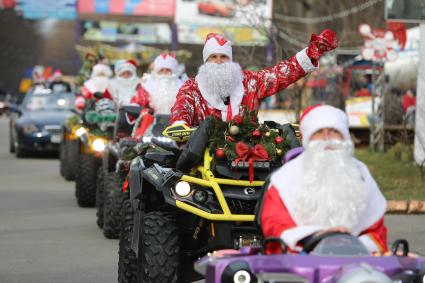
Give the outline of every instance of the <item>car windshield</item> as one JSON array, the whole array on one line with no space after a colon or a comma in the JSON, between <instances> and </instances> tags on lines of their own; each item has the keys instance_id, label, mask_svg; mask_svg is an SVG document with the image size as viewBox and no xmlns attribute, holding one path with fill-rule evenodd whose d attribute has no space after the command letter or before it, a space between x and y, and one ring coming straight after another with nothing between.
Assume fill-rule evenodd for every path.
<instances>
[{"instance_id":1,"label":"car windshield","mask_svg":"<svg viewBox=\"0 0 425 283\"><path fill-rule=\"evenodd\" d=\"M32 111L47 110L69 110L74 108L75 95L73 93L51 94L35 94L29 93L25 98L22 105L23 109Z\"/></svg>"}]
</instances>

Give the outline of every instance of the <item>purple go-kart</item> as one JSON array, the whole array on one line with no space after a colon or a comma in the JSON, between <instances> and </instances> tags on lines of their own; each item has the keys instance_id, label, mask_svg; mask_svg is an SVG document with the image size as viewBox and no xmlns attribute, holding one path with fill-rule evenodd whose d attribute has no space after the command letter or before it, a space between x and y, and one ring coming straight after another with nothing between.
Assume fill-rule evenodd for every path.
<instances>
[{"instance_id":1,"label":"purple go-kart","mask_svg":"<svg viewBox=\"0 0 425 283\"><path fill-rule=\"evenodd\" d=\"M290 254L286 252L286 247L278 238L266 239L264 243L265 248L272 242L280 242L282 254L265 255L264 248L245 247L239 250L221 251L207 255L195 263L195 270L204 275L206 283L232 283L247 283L251 282L260 283L281 283L285 282L298 283L304 282L319 283L370 283L374 282L385 283L400 282L425 283L425 258L409 257L409 248L406 240L398 240L394 243L391 256L372 256L358 239L348 234L336 233L329 233L318 237L311 237L304 245L304 250L299 254Z\"/></svg>"}]
</instances>

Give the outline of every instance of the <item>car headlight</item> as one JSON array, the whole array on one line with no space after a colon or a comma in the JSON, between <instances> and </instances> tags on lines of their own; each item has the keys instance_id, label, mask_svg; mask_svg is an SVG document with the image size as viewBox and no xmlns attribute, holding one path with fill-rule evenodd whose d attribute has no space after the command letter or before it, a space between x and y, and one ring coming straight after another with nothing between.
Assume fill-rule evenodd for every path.
<instances>
[{"instance_id":1,"label":"car headlight","mask_svg":"<svg viewBox=\"0 0 425 283\"><path fill-rule=\"evenodd\" d=\"M174 188L177 195L179 195L181 197L185 197L189 195L191 191L191 187L189 183L185 181L179 181L175 186L175 188Z\"/></svg>"},{"instance_id":2,"label":"car headlight","mask_svg":"<svg viewBox=\"0 0 425 283\"><path fill-rule=\"evenodd\" d=\"M21 128L24 134L31 134L39 131L39 130L35 124L29 124L25 125L22 125Z\"/></svg>"},{"instance_id":3,"label":"car headlight","mask_svg":"<svg viewBox=\"0 0 425 283\"><path fill-rule=\"evenodd\" d=\"M92 142L92 146L94 150L98 152L102 152L105 148L105 143L103 139L98 138L96 139Z\"/></svg>"},{"instance_id":4,"label":"car headlight","mask_svg":"<svg viewBox=\"0 0 425 283\"><path fill-rule=\"evenodd\" d=\"M78 128L75 132L75 134L79 137L86 133L86 129L83 127Z\"/></svg>"}]
</instances>

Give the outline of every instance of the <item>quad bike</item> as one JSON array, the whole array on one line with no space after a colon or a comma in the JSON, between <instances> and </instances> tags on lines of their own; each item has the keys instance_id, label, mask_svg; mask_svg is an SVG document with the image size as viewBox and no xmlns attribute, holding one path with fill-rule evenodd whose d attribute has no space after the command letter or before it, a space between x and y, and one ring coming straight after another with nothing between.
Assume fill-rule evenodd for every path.
<instances>
[{"instance_id":1,"label":"quad bike","mask_svg":"<svg viewBox=\"0 0 425 283\"><path fill-rule=\"evenodd\" d=\"M76 114L68 119L62 126L62 137L60 147L60 172L61 176L65 178L65 180L71 181L75 180L75 177L78 164L79 144L79 137L84 134L86 130L82 124L82 120L80 115Z\"/></svg>"},{"instance_id":2,"label":"quad bike","mask_svg":"<svg viewBox=\"0 0 425 283\"><path fill-rule=\"evenodd\" d=\"M103 153L102 162L102 168L99 172L104 178L103 186L98 185L96 193L97 219L97 223L100 228L103 228L103 232L106 238L118 238L120 229L120 224L122 200L124 196L123 189L123 185L126 179L129 163L133 157L137 156L137 151L133 148L141 141L141 136L153 121L153 117L148 113L144 113L139 116L141 112L141 106L129 105L123 106L119 109L117 118L114 129L114 135L113 139L109 141Z\"/></svg>"},{"instance_id":3,"label":"quad bike","mask_svg":"<svg viewBox=\"0 0 425 283\"><path fill-rule=\"evenodd\" d=\"M78 143L78 162L76 173L75 193L78 205L82 207L94 207L96 200L96 186L103 186L103 177L101 173L98 179L98 172L102 162L102 154L108 141L112 138L113 132L114 122L116 118L115 105L111 100L102 98L97 101L90 101L83 113L83 124L85 131L79 138Z\"/></svg>"},{"instance_id":4,"label":"quad bike","mask_svg":"<svg viewBox=\"0 0 425 283\"><path fill-rule=\"evenodd\" d=\"M278 238L265 239L263 247L249 247L239 250L217 251L202 258L195 263L195 270L204 275L206 283L233 282L243 283L258 282L309 282L313 283L330 282L342 283L361 282L389 283L394 282L423 282L425 274L425 258L409 257L409 246L407 240L398 240L394 242L391 254L378 256L371 254L358 238L351 235L337 232L333 232L310 238L305 244L301 254L288 254L284 243ZM265 248L270 244L280 244L282 253L268 255Z\"/></svg>"},{"instance_id":5,"label":"quad bike","mask_svg":"<svg viewBox=\"0 0 425 283\"><path fill-rule=\"evenodd\" d=\"M259 246L261 242L261 235L254 224L254 211L263 188L264 182L271 171L280 166L282 158L278 157L274 160L248 161L239 162L222 156L213 155L210 140L210 120L208 119L195 131L184 125L173 126L166 129L163 134L181 143L191 137L184 150L157 139L152 140L157 150L149 151L133 160L131 164L129 176L130 198L123 203L120 241L118 275L119 282L180 282L184 271L186 280L193 280L190 267L195 259L211 251L221 248L232 248L237 249L247 246ZM289 147L298 147L299 143L294 129L289 123L283 126L270 122L274 134L285 137Z\"/></svg>"}]
</instances>

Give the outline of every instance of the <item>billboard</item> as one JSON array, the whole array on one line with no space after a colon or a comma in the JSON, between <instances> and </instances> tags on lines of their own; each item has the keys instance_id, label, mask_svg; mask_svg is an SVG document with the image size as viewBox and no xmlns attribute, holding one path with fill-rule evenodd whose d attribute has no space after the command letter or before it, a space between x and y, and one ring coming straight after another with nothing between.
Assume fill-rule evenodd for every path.
<instances>
[{"instance_id":1,"label":"billboard","mask_svg":"<svg viewBox=\"0 0 425 283\"><path fill-rule=\"evenodd\" d=\"M272 0L200 0L196 1L190 0L176 0L176 14L175 19L177 24L196 24L214 26L264 26L271 19L272 13Z\"/></svg>"},{"instance_id":2,"label":"billboard","mask_svg":"<svg viewBox=\"0 0 425 283\"><path fill-rule=\"evenodd\" d=\"M68 20L72 20L76 19L77 15L77 0L45 0L41 1L37 0L21 0L17 2L15 9L21 12L24 18L37 20L40 19L51 19Z\"/></svg>"},{"instance_id":3,"label":"billboard","mask_svg":"<svg viewBox=\"0 0 425 283\"><path fill-rule=\"evenodd\" d=\"M81 14L110 14L121 15L144 16L174 17L175 4L175 0L78 0L78 12Z\"/></svg>"},{"instance_id":4,"label":"billboard","mask_svg":"<svg viewBox=\"0 0 425 283\"><path fill-rule=\"evenodd\" d=\"M172 36L170 26L166 23L125 23L110 21L84 21L81 23L82 27L82 38L85 40L94 41L113 42L121 40L131 42L136 42L146 44L170 44Z\"/></svg>"},{"instance_id":5,"label":"billboard","mask_svg":"<svg viewBox=\"0 0 425 283\"><path fill-rule=\"evenodd\" d=\"M189 44L204 44L206 36L211 32L224 34L232 43L232 45L238 45L247 46L258 45L263 46L267 44L268 40L266 35L258 30L253 28L247 27L218 26L212 26L193 24L179 24L178 27L178 39L180 43Z\"/></svg>"},{"instance_id":6,"label":"billboard","mask_svg":"<svg viewBox=\"0 0 425 283\"><path fill-rule=\"evenodd\" d=\"M387 20L391 20L407 22L425 22L425 0L386 0L386 5L385 14Z\"/></svg>"}]
</instances>

